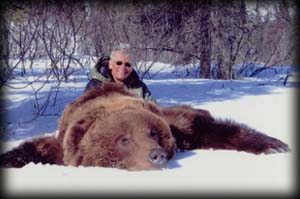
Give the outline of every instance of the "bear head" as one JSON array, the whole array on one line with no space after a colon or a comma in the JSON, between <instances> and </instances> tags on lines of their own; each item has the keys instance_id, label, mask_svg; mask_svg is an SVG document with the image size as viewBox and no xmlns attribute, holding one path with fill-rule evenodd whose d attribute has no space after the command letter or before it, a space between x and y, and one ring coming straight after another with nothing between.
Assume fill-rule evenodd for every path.
<instances>
[{"instance_id":1,"label":"bear head","mask_svg":"<svg viewBox=\"0 0 300 199\"><path fill-rule=\"evenodd\" d=\"M166 167L167 160L171 158L175 153L176 144L169 127L168 123L158 114L159 110L155 105L136 98L129 97L123 94L120 96L115 93L107 98L100 95L96 95L78 106L75 103L70 105L63 115L60 127L59 138L61 140L64 156L63 160L65 165L81 166L92 166L111 167L132 170L147 170L160 169Z\"/></svg>"}]
</instances>

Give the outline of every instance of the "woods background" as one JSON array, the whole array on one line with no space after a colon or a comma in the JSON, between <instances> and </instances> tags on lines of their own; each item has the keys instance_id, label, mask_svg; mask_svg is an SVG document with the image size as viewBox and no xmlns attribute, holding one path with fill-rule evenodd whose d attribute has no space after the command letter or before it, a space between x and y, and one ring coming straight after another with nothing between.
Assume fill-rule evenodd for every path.
<instances>
[{"instance_id":1,"label":"woods background","mask_svg":"<svg viewBox=\"0 0 300 199\"><path fill-rule=\"evenodd\" d=\"M52 62L43 75L55 77L59 81L68 81L68 77L76 70L72 65L77 65L84 67L82 56L94 56L99 57L109 52L115 43L127 43L132 47L134 56L136 69L141 78L151 78L148 72L156 61L184 67L188 63L200 69L197 78L238 79L233 71L237 64L244 66L255 64L261 64L267 67L277 65L295 65L295 61L298 44L297 37L299 33L295 1L282 0L272 1L258 0L254 1L236 0L219 1L215 0L195 1L174 1L163 0L157 1L125 0L95 1L77 0L53 1L5 1L1 3L1 79L1 87L11 79L29 72L37 60L47 59Z\"/></svg>"},{"instance_id":2,"label":"woods background","mask_svg":"<svg viewBox=\"0 0 300 199\"><path fill-rule=\"evenodd\" d=\"M0 2L0 63L0 109L4 110L5 105L3 100L9 89L20 89L24 92L30 92L34 100L33 105L34 119L39 116L54 115L47 111L49 106L55 106L61 93L60 88L62 83L75 81L71 74L78 73L87 73L101 55L108 55L112 47L119 42L131 45L135 61L134 66L140 77L150 79L154 77L156 73L150 72L158 62L171 66L176 70L185 71L185 75L190 78L237 79L241 78L240 73L252 66L260 66L247 76L253 76L272 66L299 66L299 8L295 1L283 0L272 1L260 0L229 0L225 1L213 0L192 1L188 0L161 0L157 1L135 0L118 0L102 1L82 0L22 1L13 0ZM291 74L287 73L284 83ZM81 81L88 81L86 75ZM22 82L21 87L17 82Z\"/></svg>"}]
</instances>

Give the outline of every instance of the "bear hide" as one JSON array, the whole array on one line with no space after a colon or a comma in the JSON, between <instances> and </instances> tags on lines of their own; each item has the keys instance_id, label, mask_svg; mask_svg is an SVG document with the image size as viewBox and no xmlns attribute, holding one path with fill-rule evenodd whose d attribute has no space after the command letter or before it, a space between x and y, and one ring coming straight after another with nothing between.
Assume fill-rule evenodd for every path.
<instances>
[{"instance_id":1,"label":"bear hide","mask_svg":"<svg viewBox=\"0 0 300 199\"><path fill-rule=\"evenodd\" d=\"M242 151L257 154L266 154L290 151L289 146L281 141L247 126L230 120L215 119L207 110L197 109L184 105L169 107L163 107L136 97L125 88L114 83L105 83L97 88L88 91L66 107L60 120L58 135L38 138L26 142L12 150L0 155L1 167L21 167L31 162L37 163L79 166L91 166L110 167L129 170L149 170L166 168L167 161L173 157L177 151L200 149L220 149Z\"/></svg>"}]
</instances>

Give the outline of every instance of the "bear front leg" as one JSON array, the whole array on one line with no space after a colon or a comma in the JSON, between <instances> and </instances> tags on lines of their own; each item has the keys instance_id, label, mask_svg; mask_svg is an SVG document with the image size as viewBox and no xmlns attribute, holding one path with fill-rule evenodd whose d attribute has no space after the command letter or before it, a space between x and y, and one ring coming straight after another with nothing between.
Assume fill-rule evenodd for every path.
<instances>
[{"instance_id":1,"label":"bear front leg","mask_svg":"<svg viewBox=\"0 0 300 199\"><path fill-rule=\"evenodd\" d=\"M265 154L285 152L289 152L290 150L289 146L283 142L277 139L264 134L246 126L246 125L227 120L210 120L200 117L196 116L193 122L193 135L191 140L193 140L193 144L195 148L212 149L225 149L232 150L243 151L251 153L258 154L264 153Z\"/></svg>"},{"instance_id":2,"label":"bear front leg","mask_svg":"<svg viewBox=\"0 0 300 199\"><path fill-rule=\"evenodd\" d=\"M28 141L13 149L7 152L0 155L0 168L20 168L31 162L35 163L50 164L63 164L62 159L62 155L63 155L61 147L58 141L54 137L48 136L50 137L44 137L35 139L31 141Z\"/></svg>"}]
</instances>

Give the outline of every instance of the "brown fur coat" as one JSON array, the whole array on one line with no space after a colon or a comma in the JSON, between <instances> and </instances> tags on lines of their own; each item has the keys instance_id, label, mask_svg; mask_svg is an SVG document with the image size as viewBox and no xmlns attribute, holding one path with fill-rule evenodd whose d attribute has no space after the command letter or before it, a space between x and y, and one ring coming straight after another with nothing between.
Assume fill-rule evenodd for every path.
<instances>
[{"instance_id":1,"label":"brown fur coat","mask_svg":"<svg viewBox=\"0 0 300 199\"><path fill-rule=\"evenodd\" d=\"M244 125L228 120L218 120L212 117L208 111L187 106L161 107L151 102L147 102L137 98L126 89L113 83L104 83L97 89L88 91L66 107L59 123L59 132L57 138L53 137L38 138L27 142L12 150L0 156L2 167L21 167L30 162L80 166L91 166L112 167L130 170L141 170L158 169L166 167L167 160L171 159L177 150L210 149L223 149L243 151L255 154L266 153L286 152L290 150L288 145L277 139L266 135Z\"/></svg>"}]
</instances>

